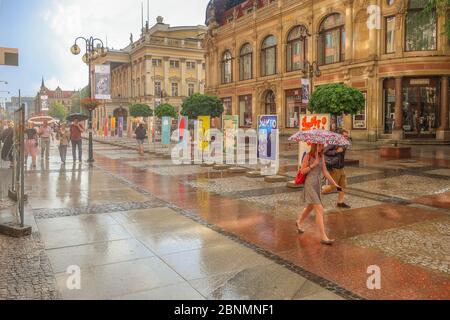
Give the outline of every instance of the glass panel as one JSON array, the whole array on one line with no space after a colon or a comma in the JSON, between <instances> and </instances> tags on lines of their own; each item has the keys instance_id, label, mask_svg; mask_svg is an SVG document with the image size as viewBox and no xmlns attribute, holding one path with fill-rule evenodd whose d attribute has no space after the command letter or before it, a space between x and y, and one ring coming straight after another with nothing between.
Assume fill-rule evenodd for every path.
<instances>
[{"instance_id":1,"label":"glass panel","mask_svg":"<svg viewBox=\"0 0 450 320\"><path fill-rule=\"evenodd\" d=\"M384 90L385 102L385 133L387 134L391 134L394 128L395 124L395 90L390 88L388 88Z\"/></svg>"},{"instance_id":2,"label":"glass panel","mask_svg":"<svg viewBox=\"0 0 450 320\"><path fill-rule=\"evenodd\" d=\"M274 46L278 45L277 44L276 38L274 36L270 36L268 37L264 40L262 48L264 49L267 48Z\"/></svg>"},{"instance_id":3,"label":"glass panel","mask_svg":"<svg viewBox=\"0 0 450 320\"><path fill-rule=\"evenodd\" d=\"M303 56L304 51L303 46L303 42L301 41L296 41L292 43L292 46L290 51L292 55L289 61L291 61L291 70L300 70L302 67L304 59L304 54Z\"/></svg>"},{"instance_id":4,"label":"glass panel","mask_svg":"<svg viewBox=\"0 0 450 320\"><path fill-rule=\"evenodd\" d=\"M395 17L390 17L386 18L386 53L394 53L395 51Z\"/></svg>"},{"instance_id":5,"label":"glass panel","mask_svg":"<svg viewBox=\"0 0 450 320\"><path fill-rule=\"evenodd\" d=\"M243 56L241 60L241 68L242 70L241 75L241 79L243 80L247 80L252 78L252 55L250 54L246 54L248 55Z\"/></svg>"},{"instance_id":6,"label":"glass panel","mask_svg":"<svg viewBox=\"0 0 450 320\"><path fill-rule=\"evenodd\" d=\"M252 48L250 44L246 44L242 47L241 51L241 55L244 55L252 52Z\"/></svg>"},{"instance_id":7,"label":"glass panel","mask_svg":"<svg viewBox=\"0 0 450 320\"><path fill-rule=\"evenodd\" d=\"M239 99L239 123L240 127L251 127L252 125L252 98L251 94L246 96L240 96Z\"/></svg>"},{"instance_id":8,"label":"glass panel","mask_svg":"<svg viewBox=\"0 0 450 320\"><path fill-rule=\"evenodd\" d=\"M222 100L224 108L224 115L232 115L232 98L226 98L222 99Z\"/></svg>"},{"instance_id":9,"label":"glass panel","mask_svg":"<svg viewBox=\"0 0 450 320\"><path fill-rule=\"evenodd\" d=\"M306 114L306 106L302 104L301 88L296 90L290 90L286 92L286 128L299 128L299 123L300 115Z\"/></svg>"},{"instance_id":10,"label":"glass panel","mask_svg":"<svg viewBox=\"0 0 450 320\"><path fill-rule=\"evenodd\" d=\"M265 62L264 60L265 66L265 75L271 75L276 73L276 48L272 47L273 48L267 49L265 51Z\"/></svg>"},{"instance_id":11,"label":"glass panel","mask_svg":"<svg viewBox=\"0 0 450 320\"><path fill-rule=\"evenodd\" d=\"M340 26L344 24L344 22L343 18L341 14L336 13L329 16L325 19L321 25L320 30L321 31L322 31L334 28Z\"/></svg>"},{"instance_id":12,"label":"glass panel","mask_svg":"<svg viewBox=\"0 0 450 320\"><path fill-rule=\"evenodd\" d=\"M436 50L437 37L436 26L436 14L434 11L430 17L422 15L421 11L411 11L407 13L406 22L406 51L413 51Z\"/></svg>"},{"instance_id":13,"label":"glass panel","mask_svg":"<svg viewBox=\"0 0 450 320\"><path fill-rule=\"evenodd\" d=\"M328 64L339 62L340 58L340 40L341 34L339 29L338 29L328 32L325 33L325 63Z\"/></svg>"}]
</instances>

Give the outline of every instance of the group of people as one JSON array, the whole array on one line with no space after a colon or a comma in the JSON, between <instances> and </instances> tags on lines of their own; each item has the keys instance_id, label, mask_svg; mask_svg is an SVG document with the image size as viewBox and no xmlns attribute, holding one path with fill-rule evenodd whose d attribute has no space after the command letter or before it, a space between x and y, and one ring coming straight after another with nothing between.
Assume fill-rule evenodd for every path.
<instances>
[{"instance_id":1,"label":"group of people","mask_svg":"<svg viewBox=\"0 0 450 320\"><path fill-rule=\"evenodd\" d=\"M31 157L32 165L32 169L36 168L38 151L40 146L41 159L49 160L50 155L50 150L51 142L58 141L59 143L58 148L60 157L62 164L66 164L67 150L70 142L72 145L72 152L74 164L77 160L77 150L78 152L78 160L82 162L82 134L85 130L83 126L78 120L74 120L69 128L65 123L53 127L49 125L48 121L44 121L41 127L35 127L34 123L29 123L25 133L25 165L28 161L28 157ZM0 140L2 144L1 155L2 160L10 162L10 166L13 166L14 125L14 122L10 121L3 125L0 134Z\"/></svg>"},{"instance_id":2,"label":"group of people","mask_svg":"<svg viewBox=\"0 0 450 320\"><path fill-rule=\"evenodd\" d=\"M329 238L326 231L324 221L324 208L322 198L322 194L328 194L337 191L338 195L337 208L346 209L351 207L344 202L345 195L344 190L347 186L347 180L345 172L345 158L346 148L337 146L326 146L319 144L313 144L309 153L304 157L301 168L301 173L306 177L304 187L304 201L306 206L296 221L297 230L299 234L305 234L304 223L309 216L314 210L316 215L316 223L319 229L321 238L321 243L325 245L331 245L336 241ZM322 175L328 180L329 184L322 189ZM343 136L349 139L348 132L342 129Z\"/></svg>"}]
</instances>

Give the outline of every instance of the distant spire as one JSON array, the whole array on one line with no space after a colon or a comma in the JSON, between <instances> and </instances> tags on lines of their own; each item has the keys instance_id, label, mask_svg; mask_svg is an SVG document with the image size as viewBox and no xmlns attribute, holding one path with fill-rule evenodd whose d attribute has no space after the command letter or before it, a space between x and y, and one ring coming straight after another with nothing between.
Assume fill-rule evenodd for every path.
<instances>
[{"instance_id":1,"label":"distant spire","mask_svg":"<svg viewBox=\"0 0 450 320\"><path fill-rule=\"evenodd\" d=\"M44 88L45 87L44 82L44 77L42 76L41 88Z\"/></svg>"}]
</instances>

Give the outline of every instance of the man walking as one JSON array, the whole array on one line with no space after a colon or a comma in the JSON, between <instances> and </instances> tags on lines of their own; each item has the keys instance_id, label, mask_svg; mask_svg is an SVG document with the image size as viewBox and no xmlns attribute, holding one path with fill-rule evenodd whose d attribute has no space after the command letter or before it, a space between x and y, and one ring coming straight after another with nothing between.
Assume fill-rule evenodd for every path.
<instances>
[{"instance_id":1,"label":"man walking","mask_svg":"<svg viewBox=\"0 0 450 320\"><path fill-rule=\"evenodd\" d=\"M347 186L347 180L345 170L345 160L346 148L337 146L328 146L324 152L327 167L332 177L336 182L342 189L337 190L338 192L338 200L337 207L340 208L347 209L352 208L344 202L345 196L344 188L348 187ZM324 187L322 191L325 195L336 191L336 187L329 185ZM348 131L342 129L341 133L345 138L350 139L348 135Z\"/></svg>"},{"instance_id":2,"label":"man walking","mask_svg":"<svg viewBox=\"0 0 450 320\"><path fill-rule=\"evenodd\" d=\"M45 155L45 159L47 160L49 159L50 147L50 140L51 138L53 142L53 135L52 128L48 125L48 121L44 121L43 125L39 130L39 135L41 139L41 158L44 158L44 153Z\"/></svg>"},{"instance_id":3,"label":"man walking","mask_svg":"<svg viewBox=\"0 0 450 320\"><path fill-rule=\"evenodd\" d=\"M76 150L78 147L78 156L80 163L82 160L82 134L84 131L84 129L80 122L76 118L70 128L70 138L72 146L72 150L73 160L74 164L76 161Z\"/></svg>"}]
</instances>

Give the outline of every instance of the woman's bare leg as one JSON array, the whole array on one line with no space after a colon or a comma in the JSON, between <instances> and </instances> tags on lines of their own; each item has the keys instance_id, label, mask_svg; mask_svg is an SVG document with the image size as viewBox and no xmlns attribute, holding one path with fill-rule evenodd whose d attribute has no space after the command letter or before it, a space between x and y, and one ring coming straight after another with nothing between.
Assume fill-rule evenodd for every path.
<instances>
[{"instance_id":1,"label":"woman's bare leg","mask_svg":"<svg viewBox=\"0 0 450 320\"><path fill-rule=\"evenodd\" d=\"M314 207L311 205L309 205L305 207L302 213L299 217L299 220L297 220L297 223L300 228L301 228L304 222L308 217L313 210Z\"/></svg>"},{"instance_id":2,"label":"woman's bare leg","mask_svg":"<svg viewBox=\"0 0 450 320\"><path fill-rule=\"evenodd\" d=\"M330 240L327 235L326 232L324 222L324 216L323 218L324 213L324 209L322 205L315 205L314 208L316 212L316 224L318 225L320 232L321 236L321 240L325 240L326 241Z\"/></svg>"}]
</instances>

